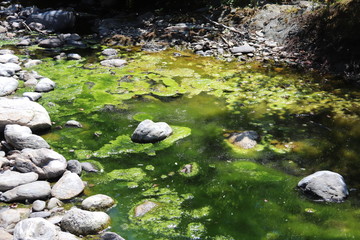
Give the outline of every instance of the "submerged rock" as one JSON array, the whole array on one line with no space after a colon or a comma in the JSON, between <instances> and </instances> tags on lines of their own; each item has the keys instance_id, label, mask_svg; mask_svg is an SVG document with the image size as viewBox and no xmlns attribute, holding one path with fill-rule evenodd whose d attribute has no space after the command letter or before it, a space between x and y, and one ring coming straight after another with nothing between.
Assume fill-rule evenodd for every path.
<instances>
[{"instance_id":1,"label":"submerged rock","mask_svg":"<svg viewBox=\"0 0 360 240\"><path fill-rule=\"evenodd\" d=\"M37 174L33 172L25 173L21 173L14 171L6 170L8 171L1 172L0 175L0 191L6 191L18 186L21 185L29 183L34 182L38 179L38 174Z\"/></svg>"},{"instance_id":2,"label":"submerged rock","mask_svg":"<svg viewBox=\"0 0 360 240\"><path fill-rule=\"evenodd\" d=\"M0 77L0 97L4 96L9 95L14 92L15 92L18 86L18 80L15 79L11 77Z\"/></svg>"},{"instance_id":3,"label":"submerged rock","mask_svg":"<svg viewBox=\"0 0 360 240\"><path fill-rule=\"evenodd\" d=\"M145 201L145 202L137 206L134 211L134 217L141 217L145 215L147 213L153 209L158 206L158 204L154 202L150 201Z\"/></svg>"},{"instance_id":4,"label":"submerged rock","mask_svg":"<svg viewBox=\"0 0 360 240\"><path fill-rule=\"evenodd\" d=\"M110 217L106 213L102 212L92 212L75 208L70 209L64 216L61 222L61 228L64 230L76 235L84 235L95 234L104 229L109 225L110 221Z\"/></svg>"},{"instance_id":5,"label":"submerged rock","mask_svg":"<svg viewBox=\"0 0 360 240\"><path fill-rule=\"evenodd\" d=\"M142 121L137 127L131 137L131 141L138 143L154 143L163 140L172 134L172 129L167 123L163 122L159 122L155 123L152 121L147 119L147 120Z\"/></svg>"},{"instance_id":6,"label":"submerged rock","mask_svg":"<svg viewBox=\"0 0 360 240\"><path fill-rule=\"evenodd\" d=\"M121 67L125 65L126 63L127 65L127 61L122 59L107 59L109 60L104 60L100 62L101 65L109 67Z\"/></svg>"},{"instance_id":7,"label":"submerged rock","mask_svg":"<svg viewBox=\"0 0 360 240\"><path fill-rule=\"evenodd\" d=\"M19 186L7 191L0 196L0 200L5 202L20 201L28 200L31 201L31 200L44 199L48 198L50 196L51 188L49 183L45 181L38 181L34 182L22 185Z\"/></svg>"},{"instance_id":8,"label":"submerged rock","mask_svg":"<svg viewBox=\"0 0 360 240\"><path fill-rule=\"evenodd\" d=\"M53 240L58 239L58 235L57 233L56 226L48 221L42 218L31 218L20 221L17 225L16 225L13 236L14 236L14 240Z\"/></svg>"},{"instance_id":9,"label":"submerged rock","mask_svg":"<svg viewBox=\"0 0 360 240\"><path fill-rule=\"evenodd\" d=\"M78 195L83 192L85 186L83 182L79 176L75 173L72 173L68 171L64 173L64 174L53 187L51 191L52 196L53 196L58 199L63 200L67 200L77 196Z\"/></svg>"},{"instance_id":10,"label":"submerged rock","mask_svg":"<svg viewBox=\"0 0 360 240\"><path fill-rule=\"evenodd\" d=\"M238 147L245 149L250 149L256 146L259 139L259 135L254 131L245 131L241 133L234 133L230 134L229 141L231 143Z\"/></svg>"},{"instance_id":11,"label":"submerged rock","mask_svg":"<svg viewBox=\"0 0 360 240\"><path fill-rule=\"evenodd\" d=\"M81 128L83 127L81 123L75 120L70 120L66 122L65 125L66 127L70 127Z\"/></svg>"},{"instance_id":12,"label":"submerged rock","mask_svg":"<svg viewBox=\"0 0 360 240\"><path fill-rule=\"evenodd\" d=\"M27 148L35 149L44 148L50 148L50 147L46 141L41 137L37 135L33 134L30 128L26 126L21 126L17 124L10 124L5 126L4 135L6 142L15 148L21 150Z\"/></svg>"},{"instance_id":13,"label":"submerged rock","mask_svg":"<svg viewBox=\"0 0 360 240\"><path fill-rule=\"evenodd\" d=\"M4 129L5 125L10 124L17 124L30 127L33 130L41 130L49 128L51 125L51 121L48 112L39 104L31 101L27 98L15 98L11 99L7 98L0 98L0 130Z\"/></svg>"},{"instance_id":14,"label":"submerged rock","mask_svg":"<svg viewBox=\"0 0 360 240\"><path fill-rule=\"evenodd\" d=\"M101 194L97 194L84 199L81 205L84 209L92 211L96 210L100 210L105 209L112 207L115 203L115 201L110 197L106 195Z\"/></svg>"},{"instance_id":15,"label":"submerged rock","mask_svg":"<svg viewBox=\"0 0 360 240\"><path fill-rule=\"evenodd\" d=\"M315 200L319 200L329 202L342 202L346 199L349 194L346 183L344 181L343 177L339 174L334 172L328 171L319 171L304 178L298 183L298 187L307 195Z\"/></svg>"}]
</instances>

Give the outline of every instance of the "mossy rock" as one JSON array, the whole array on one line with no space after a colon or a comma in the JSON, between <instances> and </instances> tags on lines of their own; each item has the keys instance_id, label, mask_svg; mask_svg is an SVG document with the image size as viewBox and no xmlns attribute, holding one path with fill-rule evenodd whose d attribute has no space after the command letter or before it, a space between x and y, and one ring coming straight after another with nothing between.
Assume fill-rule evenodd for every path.
<instances>
[{"instance_id":1,"label":"mossy rock","mask_svg":"<svg viewBox=\"0 0 360 240\"><path fill-rule=\"evenodd\" d=\"M182 166L178 171L180 175L185 177L189 178L197 176L200 172L200 168L199 164L195 162L193 162L186 164L182 165Z\"/></svg>"}]
</instances>

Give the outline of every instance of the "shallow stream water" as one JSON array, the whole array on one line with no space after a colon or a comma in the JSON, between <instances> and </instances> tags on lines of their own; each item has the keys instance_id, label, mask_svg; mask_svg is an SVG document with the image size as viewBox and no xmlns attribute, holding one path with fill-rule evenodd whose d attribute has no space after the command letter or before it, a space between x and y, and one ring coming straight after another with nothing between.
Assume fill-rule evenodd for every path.
<instances>
[{"instance_id":1,"label":"shallow stream water","mask_svg":"<svg viewBox=\"0 0 360 240\"><path fill-rule=\"evenodd\" d=\"M171 50L159 53L149 53L121 50L120 56L129 62L121 69L107 68L99 65L101 49L95 49L93 53L79 61L56 61L46 57L43 63L33 69L56 82L56 91L44 94L40 102L49 112L55 123L51 131L43 136L53 148L67 158L94 162L104 170L100 173L87 173L82 178L89 183L85 195L100 193L116 198L117 205L108 212L112 219L111 230L128 240L173 239L259 240L292 239L360 239L360 212L358 188L360 184L360 92L334 78L267 65L227 62L197 56L187 52L176 54ZM343 175L351 191L350 196L344 203L332 204L310 201L295 188L300 178L319 170L331 170ZM142 145L132 143L129 138L139 122L145 119L167 122L174 128L174 135L160 143ZM237 149L227 141L228 133L253 130L259 133L261 140L254 149L246 150ZM147 200L155 202L159 205L142 217L134 217L134 208ZM65 122L71 119L77 120L84 124L83 128L62 128ZM185 164L193 164L194 176L187 176L180 171ZM79 204L81 199L75 199L74 203ZM28 89L23 88L17 95Z\"/></svg>"}]
</instances>

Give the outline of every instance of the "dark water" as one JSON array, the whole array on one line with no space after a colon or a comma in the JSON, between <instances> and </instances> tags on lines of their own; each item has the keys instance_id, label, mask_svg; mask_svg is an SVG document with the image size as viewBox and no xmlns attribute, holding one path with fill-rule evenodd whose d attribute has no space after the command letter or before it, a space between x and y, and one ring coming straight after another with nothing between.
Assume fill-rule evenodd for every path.
<instances>
[{"instance_id":1,"label":"dark water","mask_svg":"<svg viewBox=\"0 0 360 240\"><path fill-rule=\"evenodd\" d=\"M42 101L56 123L51 133L44 136L54 149L69 159L92 160L102 164L105 172L83 176L90 185L85 194L103 193L116 199L117 205L108 212L112 218L112 229L127 239L260 239L360 239L358 224L360 218L358 188L360 181L359 172L360 158L359 92L334 79L302 73L291 73L285 69L235 63L226 63L208 58L201 58L184 52L182 58L174 58L171 51L158 54L134 54L127 58L129 62L128 66L120 70L111 70L99 67L96 62L57 62L48 60L36 70L57 82L57 90L44 96ZM120 136L130 136L139 122L145 116L177 126L191 128L191 134L160 150L151 153L134 148L131 153L120 153L101 158L96 154L104 146ZM315 203L305 198L295 187L301 178L318 170L333 170L343 175L349 187L353 189L348 200L340 204ZM228 132L254 130L261 134L261 140L255 150L241 150L235 148L225 140ZM133 215L134 207L148 199L159 204L157 208L137 219ZM180 173L182 166L189 163L197 164L199 171L195 177L184 177ZM125 181L109 178L108 173L116 169L127 169L130 178ZM70 119L76 119L84 125L83 129L57 128ZM126 140L108 145L121 148ZM133 175L136 171L144 174L140 177ZM48 106L49 101L56 104Z\"/></svg>"}]
</instances>

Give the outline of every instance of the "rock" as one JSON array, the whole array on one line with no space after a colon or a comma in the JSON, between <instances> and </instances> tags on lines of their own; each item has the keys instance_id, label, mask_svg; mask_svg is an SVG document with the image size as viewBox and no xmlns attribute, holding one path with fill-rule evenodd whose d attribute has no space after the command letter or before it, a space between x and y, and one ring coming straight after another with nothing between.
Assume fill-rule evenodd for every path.
<instances>
[{"instance_id":1,"label":"rock","mask_svg":"<svg viewBox=\"0 0 360 240\"><path fill-rule=\"evenodd\" d=\"M349 194L346 183L344 181L343 177L339 174L334 172L328 171L319 171L304 178L298 183L298 187L307 195L315 200L330 202L342 202L346 199Z\"/></svg>"},{"instance_id":2,"label":"rock","mask_svg":"<svg viewBox=\"0 0 360 240\"><path fill-rule=\"evenodd\" d=\"M87 172L98 172L99 170L92 164L88 162L83 162L81 163L82 169L83 170Z\"/></svg>"},{"instance_id":3,"label":"rock","mask_svg":"<svg viewBox=\"0 0 360 240\"><path fill-rule=\"evenodd\" d=\"M66 127L70 127L81 128L83 127L82 124L75 120L70 120L66 122L65 125Z\"/></svg>"},{"instance_id":4,"label":"rock","mask_svg":"<svg viewBox=\"0 0 360 240\"><path fill-rule=\"evenodd\" d=\"M38 212L32 212L29 217L32 218L47 218L51 216L51 212L47 211L42 211Z\"/></svg>"},{"instance_id":5,"label":"rock","mask_svg":"<svg viewBox=\"0 0 360 240\"><path fill-rule=\"evenodd\" d=\"M236 47L234 47L230 49L231 53L235 54L240 53L253 53L255 50L255 48L250 46L251 45L245 44L244 45Z\"/></svg>"},{"instance_id":6,"label":"rock","mask_svg":"<svg viewBox=\"0 0 360 240\"><path fill-rule=\"evenodd\" d=\"M34 22L29 23L28 25L30 28L31 29L35 31L40 31L45 29L45 25L44 25L40 23Z\"/></svg>"},{"instance_id":7,"label":"rock","mask_svg":"<svg viewBox=\"0 0 360 240\"><path fill-rule=\"evenodd\" d=\"M43 199L45 199L49 197L51 192L51 188L49 183L45 181L38 181L34 182L18 186L14 188L3 193L0 197L0 201L8 202L19 201Z\"/></svg>"},{"instance_id":8,"label":"rock","mask_svg":"<svg viewBox=\"0 0 360 240\"><path fill-rule=\"evenodd\" d=\"M17 89L18 85L18 80L15 79L11 77L0 77L0 97L4 96L9 95L15 91ZM2 56L1 54L0 56Z\"/></svg>"},{"instance_id":9,"label":"rock","mask_svg":"<svg viewBox=\"0 0 360 240\"><path fill-rule=\"evenodd\" d=\"M42 218L31 218L20 221L16 226L13 235L15 240L54 240L58 239L58 235L57 233L56 226L53 224Z\"/></svg>"},{"instance_id":10,"label":"rock","mask_svg":"<svg viewBox=\"0 0 360 240\"><path fill-rule=\"evenodd\" d=\"M47 39L40 41L38 45L41 47L46 48L55 48L59 47L63 45L63 43L60 39L56 38L49 38L51 39Z\"/></svg>"},{"instance_id":11,"label":"rock","mask_svg":"<svg viewBox=\"0 0 360 240\"><path fill-rule=\"evenodd\" d=\"M48 221L56 225L60 225L60 223L63 217L63 215L54 215L56 216L52 216L46 219L48 220Z\"/></svg>"},{"instance_id":12,"label":"rock","mask_svg":"<svg viewBox=\"0 0 360 240\"><path fill-rule=\"evenodd\" d=\"M43 106L37 103L31 101L27 98L11 98L13 99L5 98L0 98L0 130L4 129L5 125L10 124L17 124L30 127L33 130L42 130L50 128L51 122L49 115Z\"/></svg>"},{"instance_id":13,"label":"rock","mask_svg":"<svg viewBox=\"0 0 360 240\"><path fill-rule=\"evenodd\" d=\"M10 165L10 161L6 158L2 157L0 157L0 168L2 168L6 166L9 166Z\"/></svg>"},{"instance_id":14,"label":"rock","mask_svg":"<svg viewBox=\"0 0 360 240\"><path fill-rule=\"evenodd\" d=\"M10 124L5 126L4 135L6 142L12 146L16 149L21 150L25 148L37 149L42 148L50 148L50 147L46 141L41 137L37 135L33 134L30 128L26 126L21 126L17 124Z\"/></svg>"},{"instance_id":15,"label":"rock","mask_svg":"<svg viewBox=\"0 0 360 240\"><path fill-rule=\"evenodd\" d=\"M34 79L31 79L27 81L24 83L25 88L26 87L27 87L36 88L34 87L38 84L38 80Z\"/></svg>"},{"instance_id":16,"label":"rock","mask_svg":"<svg viewBox=\"0 0 360 240\"><path fill-rule=\"evenodd\" d=\"M67 33L65 34L61 34L57 36L61 39L61 40L66 42L77 41L81 40L81 36L79 34L75 33Z\"/></svg>"},{"instance_id":17,"label":"rock","mask_svg":"<svg viewBox=\"0 0 360 240\"><path fill-rule=\"evenodd\" d=\"M118 51L116 49L108 48L109 49L105 49L102 51L102 55L107 56L114 56L118 54Z\"/></svg>"},{"instance_id":18,"label":"rock","mask_svg":"<svg viewBox=\"0 0 360 240\"><path fill-rule=\"evenodd\" d=\"M73 53L71 53L67 55L67 59L70 60L81 60L81 56L79 54Z\"/></svg>"},{"instance_id":19,"label":"rock","mask_svg":"<svg viewBox=\"0 0 360 240\"><path fill-rule=\"evenodd\" d=\"M0 26L0 33L6 33L7 32L7 28L3 26Z\"/></svg>"},{"instance_id":20,"label":"rock","mask_svg":"<svg viewBox=\"0 0 360 240\"><path fill-rule=\"evenodd\" d=\"M17 170L21 172L35 172L39 175L39 179L51 179L56 178L60 176L65 172L67 165L66 159L58 153L52 150L44 148L39 149L24 149L20 152L14 153L7 158L10 160L16 160L14 165Z\"/></svg>"},{"instance_id":21,"label":"rock","mask_svg":"<svg viewBox=\"0 0 360 240\"><path fill-rule=\"evenodd\" d=\"M153 209L158 206L158 204L154 202L150 201L145 201L145 202L137 206L134 211L134 216L137 217L141 217L145 215L145 214Z\"/></svg>"},{"instance_id":22,"label":"rock","mask_svg":"<svg viewBox=\"0 0 360 240\"><path fill-rule=\"evenodd\" d=\"M18 64L14 63L9 63L1 64L0 62L0 76L6 77L10 77L14 76L16 72L21 70L21 68Z\"/></svg>"},{"instance_id":23,"label":"rock","mask_svg":"<svg viewBox=\"0 0 360 240\"><path fill-rule=\"evenodd\" d=\"M64 173L64 174L53 187L51 191L52 196L53 196L61 200L67 200L77 196L78 195L83 192L85 186L83 182L79 176L75 173L72 173L68 171Z\"/></svg>"},{"instance_id":24,"label":"rock","mask_svg":"<svg viewBox=\"0 0 360 240\"><path fill-rule=\"evenodd\" d=\"M35 101L36 101L42 97L42 93L32 92L24 92L23 95L23 97L26 97L30 99L28 100ZM36 83L35 86L37 83L37 82L35 79Z\"/></svg>"},{"instance_id":25,"label":"rock","mask_svg":"<svg viewBox=\"0 0 360 240\"><path fill-rule=\"evenodd\" d=\"M58 234L58 239L56 240L77 240L80 238L78 238L74 235L70 233L66 232L59 231Z\"/></svg>"},{"instance_id":26,"label":"rock","mask_svg":"<svg viewBox=\"0 0 360 240\"><path fill-rule=\"evenodd\" d=\"M106 59L108 60L104 60L99 63L103 66L110 67L123 67L126 63L127 65L127 61L122 59Z\"/></svg>"},{"instance_id":27,"label":"rock","mask_svg":"<svg viewBox=\"0 0 360 240\"><path fill-rule=\"evenodd\" d=\"M4 54L0 55L0 63L17 63L19 62L19 58L16 56L12 54Z\"/></svg>"},{"instance_id":28,"label":"rock","mask_svg":"<svg viewBox=\"0 0 360 240\"><path fill-rule=\"evenodd\" d=\"M30 59L32 60L28 60L24 65L25 68L29 68L40 64L43 62L41 60L33 59L35 60Z\"/></svg>"},{"instance_id":29,"label":"rock","mask_svg":"<svg viewBox=\"0 0 360 240\"><path fill-rule=\"evenodd\" d=\"M257 144L257 140L259 140L259 135L254 131L245 131L241 133L232 133L229 138L230 143L231 143L238 147L245 149L250 149L256 146Z\"/></svg>"},{"instance_id":30,"label":"rock","mask_svg":"<svg viewBox=\"0 0 360 240\"><path fill-rule=\"evenodd\" d=\"M9 49L0 49L0 55L9 54L14 54L14 51Z\"/></svg>"},{"instance_id":31,"label":"rock","mask_svg":"<svg viewBox=\"0 0 360 240\"><path fill-rule=\"evenodd\" d=\"M35 91L38 92L47 92L51 91L55 88L55 84L56 85L54 81L53 81L48 78L42 78L35 87Z\"/></svg>"},{"instance_id":32,"label":"rock","mask_svg":"<svg viewBox=\"0 0 360 240\"><path fill-rule=\"evenodd\" d=\"M77 160L69 160L67 163L67 170L68 170L73 173L76 173L77 175L81 175L82 169L81 163Z\"/></svg>"},{"instance_id":33,"label":"rock","mask_svg":"<svg viewBox=\"0 0 360 240\"><path fill-rule=\"evenodd\" d=\"M4 229L4 230L12 232L18 222L19 222L23 219L28 218L30 214L30 209L26 208L18 208L14 209L8 208L2 208L0 211L0 229ZM0 235L0 240L1 238L1 233Z\"/></svg>"},{"instance_id":34,"label":"rock","mask_svg":"<svg viewBox=\"0 0 360 240\"><path fill-rule=\"evenodd\" d=\"M59 31L70 30L74 27L75 23L75 16L74 12L62 10L50 10L52 11L48 11L41 13L35 14L31 14L27 19L26 21L28 24L32 22L40 23L44 25L47 29L55 31Z\"/></svg>"},{"instance_id":35,"label":"rock","mask_svg":"<svg viewBox=\"0 0 360 240\"><path fill-rule=\"evenodd\" d=\"M75 208L70 209L64 216L61 222L61 228L73 234L78 235L84 235L95 234L104 229L109 225L110 221L110 217L106 213L102 212L92 212Z\"/></svg>"},{"instance_id":36,"label":"rock","mask_svg":"<svg viewBox=\"0 0 360 240\"><path fill-rule=\"evenodd\" d=\"M47 209L54 209L52 208L63 206L63 203L58 199L54 197L50 199L47 204Z\"/></svg>"},{"instance_id":37,"label":"rock","mask_svg":"<svg viewBox=\"0 0 360 240\"><path fill-rule=\"evenodd\" d=\"M172 130L170 126L166 123L164 122L159 122L155 123L152 121L147 119L147 120L142 121L137 127L131 137L131 141L138 143L154 143L163 140L172 134Z\"/></svg>"},{"instance_id":38,"label":"rock","mask_svg":"<svg viewBox=\"0 0 360 240\"><path fill-rule=\"evenodd\" d=\"M96 210L100 210L107 209L113 206L115 202L114 201L112 198L106 195L101 194L97 194L84 199L81 205L83 209L92 211Z\"/></svg>"},{"instance_id":39,"label":"rock","mask_svg":"<svg viewBox=\"0 0 360 240\"><path fill-rule=\"evenodd\" d=\"M39 212L44 210L46 206L46 202L41 200L37 200L33 202L32 209L35 212Z\"/></svg>"},{"instance_id":40,"label":"rock","mask_svg":"<svg viewBox=\"0 0 360 240\"><path fill-rule=\"evenodd\" d=\"M17 42L17 46L21 46L19 47L23 46L27 46L31 45L31 41L27 39L25 39L21 40L18 44Z\"/></svg>"},{"instance_id":41,"label":"rock","mask_svg":"<svg viewBox=\"0 0 360 240\"><path fill-rule=\"evenodd\" d=\"M117 234L112 232L111 232L106 232L101 235L101 240L126 240Z\"/></svg>"},{"instance_id":42,"label":"rock","mask_svg":"<svg viewBox=\"0 0 360 240\"><path fill-rule=\"evenodd\" d=\"M37 174L33 172L25 173L21 173L14 171L6 170L8 171L1 172L0 175L0 191L6 191L18 186L29 183L34 182L38 179L38 174Z\"/></svg>"},{"instance_id":43,"label":"rock","mask_svg":"<svg viewBox=\"0 0 360 240\"><path fill-rule=\"evenodd\" d=\"M13 240L13 236L9 233L2 229L0 229L0 240ZM0 32L1 34L1 30Z\"/></svg>"}]
</instances>

